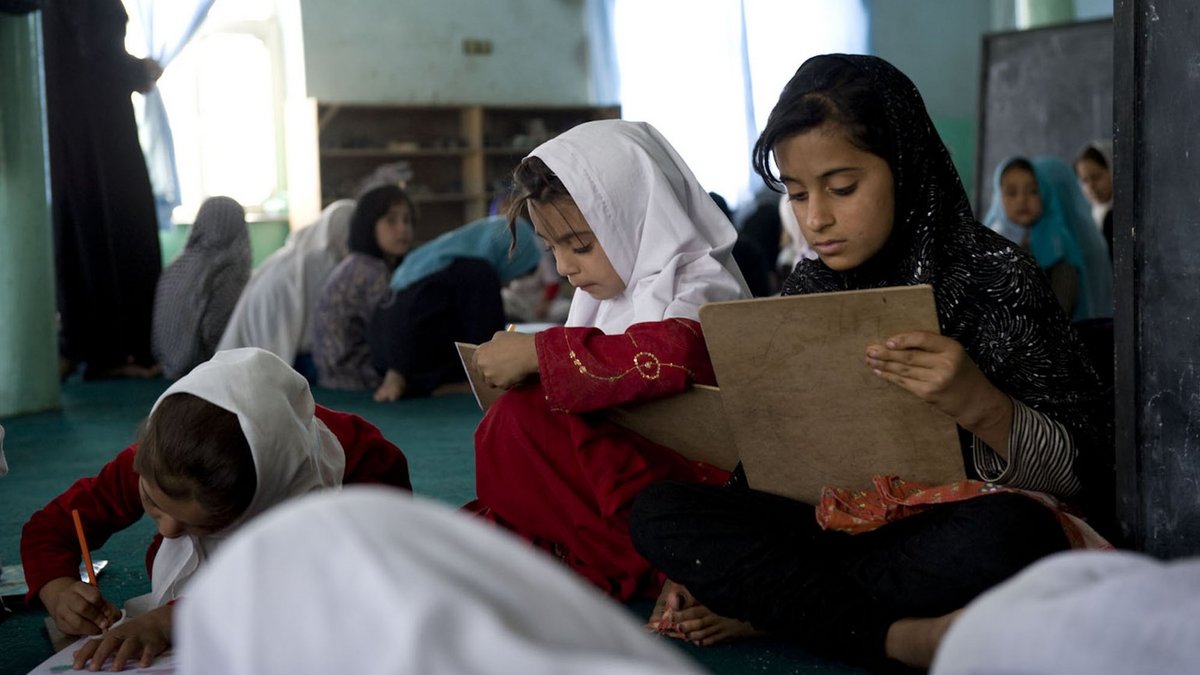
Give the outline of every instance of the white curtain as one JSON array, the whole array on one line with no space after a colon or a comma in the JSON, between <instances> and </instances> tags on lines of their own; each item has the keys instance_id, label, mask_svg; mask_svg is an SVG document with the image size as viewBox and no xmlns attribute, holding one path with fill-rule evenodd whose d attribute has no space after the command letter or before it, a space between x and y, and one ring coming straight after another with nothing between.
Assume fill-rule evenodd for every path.
<instances>
[{"instance_id":1,"label":"white curtain","mask_svg":"<svg viewBox=\"0 0 1200 675\"><path fill-rule=\"evenodd\" d=\"M180 204L180 187L175 158L174 144L167 114L159 89L155 87L145 97L143 115L139 125L139 133L154 193L160 227L165 229L171 227L171 211ZM136 4L146 44L147 56L157 61L164 71L196 32L213 4L215 0L137 0Z\"/></svg>"},{"instance_id":2,"label":"white curtain","mask_svg":"<svg viewBox=\"0 0 1200 675\"><path fill-rule=\"evenodd\" d=\"M588 44L588 59L590 87L590 102L594 105L617 104L620 99L620 81L613 27L613 19L615 0L586 0L584 20Z\"/></svg>"},{"instance_id":3,"label":"white curtain","mask_svg":"<svg viewBox=\"0 0 1200 675\"><path fill-rule=\"evenodd\" d=\"M865 53L867 48L867 17L862 0L746 0L700 3L690 0L608 0L616 4L611 14L613 35L619 70L619 90L623 117L652 122L676 148L707 190L721 194L732 207L748 199L761 182L754 176L750 167L750 149L785 83L804 60L813 55L832 52Z\"/></svg>"}]
</instances>

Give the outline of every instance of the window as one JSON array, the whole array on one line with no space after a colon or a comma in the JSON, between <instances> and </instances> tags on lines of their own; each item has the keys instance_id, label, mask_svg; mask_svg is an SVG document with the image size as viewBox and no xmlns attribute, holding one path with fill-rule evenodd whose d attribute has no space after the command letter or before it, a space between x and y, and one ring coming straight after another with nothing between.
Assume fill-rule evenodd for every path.
<instances>
[{"instance_id":1,"label":"window","mask_svg":"<svg viewBox=\"0 0 1200 675\"><path fill-rule=\"evenodd\" d=\"M651 122L664 134L692 169L705 189L721 194L733 206L749 197L753 186L760 184L750 168L750 149L785 83L808 56L830 52L865 53L868 18L860 0L746 0L699 4L691 0L616 0L613 17L614 40L620 74L622 117Z\"/></svg>"},{"instance_id":2,"label":"window","mask_svg":"<svg viewBox=\"0 0 1200 675\"><path fill-rule=\"evenodd\" d=\"M283 123L283 75L280 33L274 0L216 1L198 31L166 68L158 84L171 125L180 189L180 205L173 215L174 222L190 222L202 201L211 195L227 195L245 206L249 218L279 216L285 209L285 178L282 135ZM124 0L131 18L127 36L127 49L134 54L147 54L147 44L138 21L137 0Z\"/></svg>"}]
</instances>

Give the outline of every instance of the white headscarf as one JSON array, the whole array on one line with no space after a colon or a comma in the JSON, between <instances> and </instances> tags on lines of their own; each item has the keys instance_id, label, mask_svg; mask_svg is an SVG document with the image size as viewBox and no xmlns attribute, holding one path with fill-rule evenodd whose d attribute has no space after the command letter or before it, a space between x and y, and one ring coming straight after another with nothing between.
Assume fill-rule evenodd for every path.
<instances>
[{"instance_id":1,"label":"white headscarf","mask_svg":"<svg viewBox=\"0 0 1200 675\"><path fill-rule=\"evenodd\" d=\"M1164 562L1133 552L1065 552L1046 558L970 603L949 629L940 646L930 672L935 675L1087 673L1091 675L1195 672L1200 646L1200 557Z\"/></svg>"},{"instance_id":2,"label":"white headscarf","mask_svg":"<svg viewBox=\"0 0 1200 675\"><path fill-rule=\"evenodd\" d=\"M601 302L580 289L575 292L566 326L596 326L607 334L623 333L632 323L658 321L675 317L698 319L698 308L707 302L747 298L751 296L731 253L737 232L663 135L647 123L607 119L579 125L536 148L530 155L538 157L557 175L581 211L626 288L622 295Z\"/></svg>"},{"instance_id":3,"label":"white headscarf","mask_svg":"<svg viewBox=\"0 0 1200 675\"><path fill-rule=\"evenodd\" d=\"M242 524L282 501L317 489L340 486L345 468L344 450L335 435L314 415L315 405L307 381L275 355L255 347L220 352L168 388L155 404L155 408L168 396L179 393L192 394L236 415L251 450L257 477L256 491L247 509L235 523L216 534L199 537L184 536L163 541L154 560L150 607L157 607L180 596L183 586L201 563L225 539Z\"/></svg>"},{"instance_id":4,"label":"white headscarf","mask_svg":"<svg viewBox=\"0 0 1200 675\"><path fill-rule=\"evenodd\" d=\"M198 576L178 611L175 636L176 664L181 675L282 673L441 674L651 674L694 675L700 672L678 649L651 636L623 609L546 556L501 531L441 505L378 486L354 486L334 494L314 495L291 503L246 526Z\"/></svg>"},{"instance_id":5,"label":"white headscarf","mask_svg":"<svg viewBox=\"0 0 1200 675\"><path fill-rule=\"evenodd\" d=\"M312 338L310 315L326 279L348 252L349 221L355 205L353 200L345 199L334 202L325 208L316 222L292 232L283 246L262 262L252 275L235 308L218 346L222 350L244 347L258 347L274 353L287 363L293 363L298 352L310 351Z\"/></svg>"}]
</instances>

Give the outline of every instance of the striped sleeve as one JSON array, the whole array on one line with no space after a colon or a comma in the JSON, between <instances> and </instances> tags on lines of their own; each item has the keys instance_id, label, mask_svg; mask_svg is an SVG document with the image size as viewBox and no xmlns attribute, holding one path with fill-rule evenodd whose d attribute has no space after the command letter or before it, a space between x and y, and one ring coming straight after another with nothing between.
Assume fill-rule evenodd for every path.
<instances>
[{"instance_id":1,"label":"striped sleeve","mask_svg":"<svg viewBox=\"0 0 1200 675\"><path fill-rule=\"evenodd\" d=\"M1001 457L977 437L973 437L973 459L976 471L981 479L1002 485L1068 497L1077 493L1081 486L1072 466L1078 453L1074 440L1063 425L1013 399L1013 418L1008 447L1008 461Z\"/></svg>"}]
</instances>

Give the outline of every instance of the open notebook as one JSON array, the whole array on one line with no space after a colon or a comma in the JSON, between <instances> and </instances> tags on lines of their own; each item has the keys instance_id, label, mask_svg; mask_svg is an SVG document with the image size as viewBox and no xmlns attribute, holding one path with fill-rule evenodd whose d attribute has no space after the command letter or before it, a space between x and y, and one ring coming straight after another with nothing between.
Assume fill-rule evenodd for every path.
<instances>
[{"instance_id":1,"label":"open notebook","mask_svg":"<svg viewBox=\"0 0 1200 675\"><path fill-rule=\"evenodd\" d=\"M965 478L955 421L908 392L874 375L865 364L865 347L899 333L918 330L940 332L931 286L923 285L712 303L700 307L700 318L718 381L726 419L751 487L816 504L823 486L867 488L875 475L892 474L916 481L942 484Z\"/></svg>"}]
</instances>

